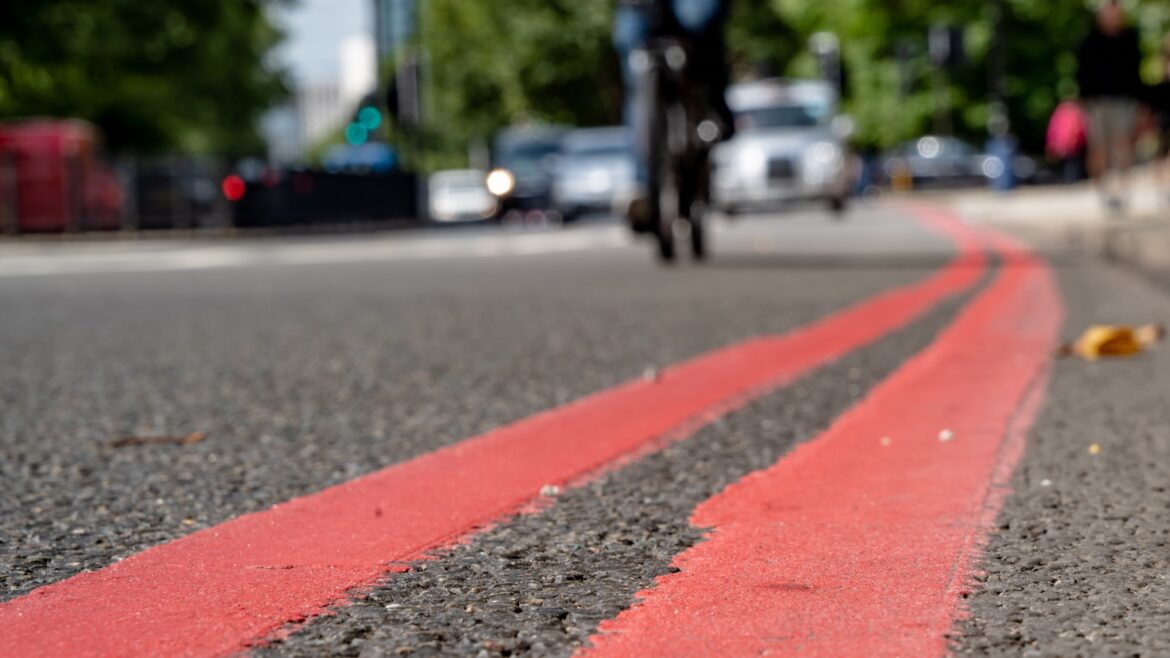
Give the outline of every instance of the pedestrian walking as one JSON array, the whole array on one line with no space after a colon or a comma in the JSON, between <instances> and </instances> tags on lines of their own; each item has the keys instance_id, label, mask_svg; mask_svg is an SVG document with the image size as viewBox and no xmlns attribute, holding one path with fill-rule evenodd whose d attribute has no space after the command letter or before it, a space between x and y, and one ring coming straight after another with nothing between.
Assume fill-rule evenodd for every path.
<instances>
[{"instance_id":1,"label":"pedestrian walking","mask_svg":"<svg viewBox=\"0 0 1170 658\"><path fill-rule=\"evenodd\" d=\"M1088 120L1089 172L1097 182L1108 207L1119 212L1124 206L1128 188L1128 174L1134 159L1135 134L1138 115L1138 98L1144 93L1140 75L1141 53L1137 31L1128 25L1126 13L1119 0L1104 0L1097 10L1095 26L1082 44L1078 54L1078 80L1081 96Z\"/></svg>"},{"instance_id":2,"label":"pedestrian walking","mask_svg":"<svg viewBox=\"0 0 1170 658\"><path fill-rule=\"evenodd\" d=\"M1162 68L1161 80L1148 89L1145 99L1151 110L1155 121L1158 134L1159 160L1155 167L1155 173L1157 184L1165 202L1170 204L1170 34L1164 41L1161 52Z\"/></svg>"},{"instance_id":3,"label":"pedestrian walking","mask_svg":"<svg viewBox=\"0 0 1170 658\"><path fill-rule=\"evenodd\" d=\"M1084 178L1087 143L1087 128L1085 115L1079 103L1074 100L1065 100L1054 111L1047 130L1046 150L1049 158L1057 167L1062 183L1076 183Z\"/></svg>"}]
</instances>

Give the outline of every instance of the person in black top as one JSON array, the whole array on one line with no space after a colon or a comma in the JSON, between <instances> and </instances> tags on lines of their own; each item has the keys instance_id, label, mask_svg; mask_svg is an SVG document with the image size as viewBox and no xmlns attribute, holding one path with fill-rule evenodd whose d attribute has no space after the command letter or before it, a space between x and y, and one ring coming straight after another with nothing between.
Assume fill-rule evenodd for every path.
<instances>
[{"instance_id":1,"label":"person in black top","mask_svg":"<svg viewBox=\"0 0 1170 658\"><path fill-rule=\"evenodd\" d=\"M724 31L730 12L731 0L618 0L614 31L614 44L619 56L627 89L627 116L633 109L628 105L634 95L635 79L629 63L632 51L644 45L656 30L660 34L681 36L689 43L693 60L690 73L707 90L711 107L725 124L723 128L729 133L734 131L734 121L724 96L730 77ZM663 24L656 26L650 24L651 9L655 4L662 12Z\"/></svg>"},{"instance_id":2,"label":"person in black top","mask_svg":"<svg viewBox=\"0 0 1170 658\"><path fill-rule=\"evenodd\" d=\"M1147 89L1146 101L1153 113L1157 125L1159 140L1159 154L1161 161L1156 168L1157 179L1160 191L1164 196L1163 201L1170 204L1170 35L1163 40L1161 55L1162 72L1160 81Z\"/></svg>"},{"instance_id":3,"label":"person in black top","mask_svg":"<svg viewBox=\"0 0 1170 658\"><path fill-rule=\"evenodd\" d=\"M731 0L617 0L613 40L620 62L626 89L624 115L635 144L641 143L637 118L642 110L638 107L637 78L632 66L631 54L654 36L679 36L690 45L691 64L688 73L706 92L708 103L723 124L723 138L728 139L734 132L734 118L724 95L731 79L724 31L730 14ZM640 152L637 158L637 181L640 187L646 183L646 165ZM635 214L635 203L644 202L644 190L638 189L634 193L628 214ZM661 16L662 24L654 25L651 18L654 14Z\"/></svg>"},{"instance_id":4,"label":"person in black top","mask_svg":"<svg viewBox=\"0 0 1170 658\"><path fill-rule=\"evenodd\" d=\"M1116 210L1123 208L1127 173L1133 163L1135 135L1139 110L1138 99L1143 92L1140 70L1142 57L1137 30L1128 26L1124 10L1118 0L1104 0L1098 9L1095 26L1083 43L1078 54L1078 82L1089 125L1089 172L1098 182L1108 206ZM1111 186L1110 171L1116 174Z\"/></svg>"}]
</instances>

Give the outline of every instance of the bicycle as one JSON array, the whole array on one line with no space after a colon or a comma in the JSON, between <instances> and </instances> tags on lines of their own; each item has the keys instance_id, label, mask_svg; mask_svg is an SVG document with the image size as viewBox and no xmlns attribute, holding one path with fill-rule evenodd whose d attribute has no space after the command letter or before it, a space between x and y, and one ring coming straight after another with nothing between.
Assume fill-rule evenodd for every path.
<instances>
[{"instance_id":1,"label":"bicycle","mask_svg":"<svg viewBox=\"0 0 1170 658\"><path fill-rule=\"evenodd\" d=\"M661 34L665 11L659 3L650 3L649 9L657 13L654 20L658 35L651 38L645 46L632 52L630 65L638 77L638 144L646 169L646 190L648 206L642 222L633 225L634 231L653 234L659 259L668 264L676 259L675 243L677 235L689 241L694 260L702 261L707 257L707 239L704 218L710 197L710 151L719 142L723 131L709 117L689 73L691 54L683 38Z\"/></svg>"}]
</instances>

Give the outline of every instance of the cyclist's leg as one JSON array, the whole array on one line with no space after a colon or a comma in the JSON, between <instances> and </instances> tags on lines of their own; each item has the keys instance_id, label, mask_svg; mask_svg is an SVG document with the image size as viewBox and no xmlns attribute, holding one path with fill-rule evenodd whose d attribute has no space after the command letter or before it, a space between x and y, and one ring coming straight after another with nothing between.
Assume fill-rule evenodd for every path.
<instances>
[{"instance_id":1,"label":"cyclist's leg","mask_svg":"<svg viewBox=\"0 0 1170 658\"><path fill-rule=\"evenodd\" d=\"M623 191L618 203L623 204L622 210L635 230L642 231L649 225L651 212L648 206L646 191L649 181L646 146L648 131L645 125L646 114L642 80L644 73L634 70L630 54L648 44L651 30L650 18L645 9L619 3L615 20L613 42L619 58L625 87L623 110L624 123L628 130L634 157L635 173L634 188Z\"/></svg>"},{"instance_id":2,"label":"cyclist's leg","mask_svg":"<svg viewBox=\"0 0 1170 658\"><path fill-rule=\"evenodd\" d=\"M644 10L629 5L619 4L615 20L613 40L620 62L625 89L623 111L625 125L629 130L632 143L636 146L635 151L637 155L637 182L642 183L646 181L644 156L639 145L643 144L639 117L644 116L639 101L638 72L634 71L631 62L631 53L647 44L650 30L649 19Z\"/></svg>"},{"instance_id":3,"label":"cyclist's leg","mask_svg":"<svg viewBox=\"0 0 1170 658\"><path fill-rule=\"evenodd\" d=\"M708 94L708 101L712 109L717 115L723 125L725 139L731 138L735 131L735 123L734 116L727 102L726 93L730 83L730 66L727 58L725 41L722 34L712 34L708 43L704 45L708 52L702 81Z\"/></svg>"},{"instance_id":4,"label":"cyclist's leg","mask_svg":"<svg viewBox=\"0 0 1170 658\"><path fill-rule=\"evenodd\" d=\"M620 60L622 73L627 89L635 84L635 78L630 63L630 54L635 50L645 45L649 37L650 28L649 19L644 10L630 5L619 4L616 12L613 36L613 44Z\"/></svg>"},{"instance_id":5,"label":"cyclist's leg","mask_svg":"<svg viewBox=\"0 0 1170 658\"><path fill-rule=\"evenodd\" d=\"M724 97L730 81L730 73L726 53L726 44L723 32L728 15L726 0L672 0L672 7L677 23L689 33L693 49L692 72L696 79L705 89L710 107L719 117L728 136L734 132L734 119Z\"/></svg>"}]
</instances>

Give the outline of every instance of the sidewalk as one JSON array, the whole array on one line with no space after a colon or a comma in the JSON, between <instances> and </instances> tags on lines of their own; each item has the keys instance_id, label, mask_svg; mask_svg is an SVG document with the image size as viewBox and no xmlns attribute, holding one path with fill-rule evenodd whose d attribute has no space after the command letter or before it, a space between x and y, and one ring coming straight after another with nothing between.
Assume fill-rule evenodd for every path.
<instances>
[{"instance_id":1,"label":"sidewalk","mask_svg":"<svg viewBox=\"0 0 1170 658\"><path fill-rule=\"evenodd\" d=\"M972 223L994 226L1026 240L1038 250L1051 255L1087 254L1125 263L1150 272L1170 276L1170 199L1157 186L1149 171L1135 173L1129 206L1122 214L1108 212L1093 186L1087 183L1067 186L1021 188L1008 194L985 190L952 193L939 197L938 201Z\"/></svg>"}]
</instances>

